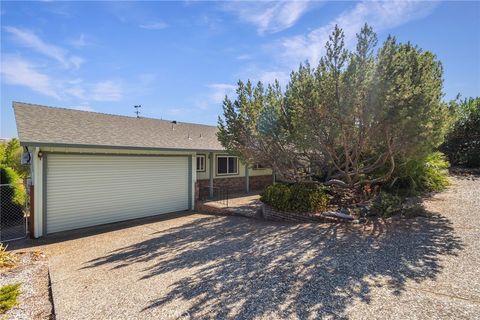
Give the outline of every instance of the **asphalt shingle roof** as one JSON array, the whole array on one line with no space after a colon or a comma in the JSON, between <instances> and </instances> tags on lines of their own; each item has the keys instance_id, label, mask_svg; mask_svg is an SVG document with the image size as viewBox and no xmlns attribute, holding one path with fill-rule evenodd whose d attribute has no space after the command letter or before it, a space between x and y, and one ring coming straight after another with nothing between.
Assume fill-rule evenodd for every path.
<instances>
[{"instance_id":1,"label":"asphalt shingle roof","mask_svg":"<svg viewBox=\"0 0 480 320\"><path fill-rule=\"evenodd\" d=\"M179 122L175 124L170 121L148 118L139 118L68 109L43 106L19 102L13 102L18 134L21 143L33 145L81 146L120 147L163 149L204 150L224 150L216 136L217 128L213 126Z\"/></svg>"}]
</instances>

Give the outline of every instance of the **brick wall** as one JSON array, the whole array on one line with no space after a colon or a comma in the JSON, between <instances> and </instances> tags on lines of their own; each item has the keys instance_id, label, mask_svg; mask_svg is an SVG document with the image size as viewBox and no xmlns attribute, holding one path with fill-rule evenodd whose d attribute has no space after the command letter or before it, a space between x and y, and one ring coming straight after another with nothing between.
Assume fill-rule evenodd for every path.
<instances>
[{"instance_id":1,"label":"brick wall","mask_svg":"<svg viewBox=\"0 0 480 320\"><path fill-rule=\"evenodd\" d=\"M229 211L224 208L220 208L212 206L206 205L200 201L196 201L195 206L195 210L200 213L216 215L220 215L224 216L229 215L234 215Z\"/></svg>"},{"instance_id":2,"label":"brick wall","mask_svg":"<svg viewBox=\"0 0 480 320\"><path fill-rule=\"evenodd\" d=\"M269 185L273 184L273 176L271 175L264 175L262 176L251 176L249 177L250 189L252 191L260 191L264 189Z\"/></svg>"}]
</instances>

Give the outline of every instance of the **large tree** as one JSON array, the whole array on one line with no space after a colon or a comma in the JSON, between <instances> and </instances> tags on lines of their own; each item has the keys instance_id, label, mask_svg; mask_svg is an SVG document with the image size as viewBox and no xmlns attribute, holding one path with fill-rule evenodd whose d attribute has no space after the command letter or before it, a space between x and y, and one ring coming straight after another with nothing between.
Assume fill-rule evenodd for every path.
<instances>
[{"instance_id":1,"label":"large tree","mask_svg":"<svg viewBox=\"0 0 480 320\"><path fill-rule=\"evenodd\" d=\"M388 180L395 168L395 159L428 153L441 142L445 132L446 107L442 102L442 66L432 53L423 51L409 43L401 45L391 36L375 54L377 39L372 29L366 24L357 36L357 49L353 53L346 49L343 31L336 26L326 45L326 52L315 69L307 63L292 73L284 93L277 82L264 88L262 82L255 85L239 82L236 99L232 101L226 96L224 103L224 117L219 119L219 139L228 150L235 153L248 163L258 161L270 166L287 179L299 181L311 177L319 178L326 184L355 188L365 183L376 183Z\"/></svg>"}]
</instances>

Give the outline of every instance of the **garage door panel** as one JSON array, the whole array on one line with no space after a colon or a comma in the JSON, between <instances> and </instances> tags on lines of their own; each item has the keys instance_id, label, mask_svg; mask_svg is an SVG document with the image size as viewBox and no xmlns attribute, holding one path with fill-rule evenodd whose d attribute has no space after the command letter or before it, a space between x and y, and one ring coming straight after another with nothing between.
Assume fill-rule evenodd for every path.
<instances>
[{"instance_id":1,"label":"garage door panel","mask_svg":"<svg viewBox=\"0 0 480 320\"><path fill-rule=\"evenodd\" d=\"M187 210L189 206L188 191L189 185L188 180L189 174L188 157L169 157L114 156L50 154L47 160L47 232L50 233L107 223L150 216L170 212Z\"/></svg>"}]
</instances>

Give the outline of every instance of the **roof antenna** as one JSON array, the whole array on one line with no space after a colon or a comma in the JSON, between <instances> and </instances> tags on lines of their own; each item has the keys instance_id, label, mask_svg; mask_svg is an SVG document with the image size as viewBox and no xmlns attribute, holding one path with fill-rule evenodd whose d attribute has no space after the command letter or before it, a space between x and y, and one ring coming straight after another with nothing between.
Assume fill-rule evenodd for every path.
<instances>
[{"instance_id":1,"label":"roof antenna","mask_svg":"<svg viewBox=\"0 0 480 320\"><path fill-rule=\"evenodd\" d=\"M141 108L141 105L135 105L134 108L135 108L135 112L133 113L135 113L137 118L140 118L140 113L139 108Z\"/></svg>"}]
</instances>

